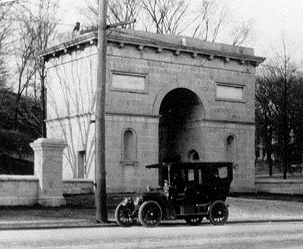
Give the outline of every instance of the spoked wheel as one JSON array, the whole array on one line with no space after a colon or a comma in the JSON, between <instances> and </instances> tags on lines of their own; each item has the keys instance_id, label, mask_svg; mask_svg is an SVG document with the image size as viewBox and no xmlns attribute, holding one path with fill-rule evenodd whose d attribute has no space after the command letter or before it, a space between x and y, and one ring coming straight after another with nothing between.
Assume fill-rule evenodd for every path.
<instances>
[{"instance_id":1,"label":"spoked wheel","mask_svg":"<svg viewBox=\"0 0 303 249\"><path fill-rule=\"evenodd\" d=\"M209 213L209 217L210 221L213 225L221 225L225 224L228 218L229 213L227 205L222 201L218 200L218 201L213 202L210 207Z\"/></svg>"},{"instance_id":2,"label":"spoked wheel","mask_svg":"<svg viewBox=\"0 0 303 249\"><path fill-rule=\"evenodd\" d=\"M119 225L123 227L127 227L131 226L134 222L134 218L131 216L132 212L132 210L126 206L122 205L122 203L120 203L117 207L115 213L115 217L118 224Z\"/></svg>"},{"instance_id":3,"label":"spoked wheel","mask_svg":"<svg viewBox=\"0 0 303 249\"><path fill-rule=\"evenodd\" d=\"M140 206L139 211L138 217L141 224L146 227L154 227L158 226L161 220L162 216L162 212L161 208L158 203L157 203L153 201L146 201Z\"/></svg>"},{"instance_id":4,"label":"spoked wheel","mask_svg":"<svg viewBox=\"0 0 303 249\"><path fill-rule=\"evenodd\" d=\"M193 226L195 225L199 225L202 221L203 219L204 218L200 216L198 217L189 217L185 218L186 223Z\"/></svg>"}]
</instances>

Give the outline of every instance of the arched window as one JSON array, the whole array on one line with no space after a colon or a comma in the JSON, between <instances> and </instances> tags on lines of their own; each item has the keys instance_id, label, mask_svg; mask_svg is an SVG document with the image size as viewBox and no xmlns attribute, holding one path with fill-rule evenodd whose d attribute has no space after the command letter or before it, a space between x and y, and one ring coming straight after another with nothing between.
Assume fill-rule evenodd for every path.
<instances>
[{"instance_id":1,"label":"arched window","mask_svg":"<svg viewBox=\"0 0 303 249\"><path fill-rule=\"evenodd\" d=\"M226 141L227 157L227 161L232 162L235 164L237 163L237 153L236 144L236 140L235 136L231 135L229 136L228 136Z\"/></svg>"},{"instance_id":2,"label":"arched window","mask_svg":"<svg viewBox=\"0 0 303 249\"><path fill-rule=\"evenodd\" d=\"M188 160L191 162L200 160L200 158L198 152L194 150L190 150L188 153Z\"/></svg>"},{"instance_id":3,"label":"arched window","mask_svg":"<svg viewBox=\"0 0 303 249\"><path fill-rule=\"evenodd\" d=\"M136 140L134 131L130 129L128 129L124 132L123 137L123 153L122 157L124 162L132 162L136 161Z\"/></svg>"}]
</instances>

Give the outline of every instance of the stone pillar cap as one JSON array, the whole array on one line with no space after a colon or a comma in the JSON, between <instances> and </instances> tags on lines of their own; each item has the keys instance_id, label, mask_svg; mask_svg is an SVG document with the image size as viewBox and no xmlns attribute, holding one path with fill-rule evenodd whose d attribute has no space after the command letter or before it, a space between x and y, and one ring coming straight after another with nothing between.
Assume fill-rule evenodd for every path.
<instances>
[{"instance_id":1,"label":"stone pillar cap","mask_svg":"<svg viewBox=\"0 0 303 249\"><path fill-rule=\"evenodd\" d=\"M67 144L64 140L60 139L48 138L39 138L32 143L30 145L32 148L37 147L54 147L63 148L67 146Z\"/></svg>"}]
</instances>

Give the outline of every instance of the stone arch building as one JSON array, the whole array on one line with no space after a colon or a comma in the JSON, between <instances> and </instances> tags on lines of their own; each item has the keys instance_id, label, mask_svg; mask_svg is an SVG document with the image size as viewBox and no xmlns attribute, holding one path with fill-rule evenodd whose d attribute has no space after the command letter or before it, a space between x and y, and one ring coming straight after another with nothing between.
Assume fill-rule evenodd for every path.
<instances>
[{"instance_id":1,"label":"stone arch building","mask_svg":"<svg viewBox=\"0 0 303 249\"><path fill-rule=\"evenodd\" d=\"M110 29L108 33L106 99L106 151L107 191L111 192L136 190L149 185L157 185L158 172L148 170L143 166L165 160L182 160L222 161L233 160L236 164L232 189L239 191L253 190L254 186L254 136L255 128L254 105L255 83L255 67L265 59L254 55L253 49L207 42L195 39L171 35L164 35L121 29ZM94 138L95 126L94 122L97 57L97 32L92 31L81 35L75 39L48 49L41 54L47 65L47 125L48 137L62 138L67 141L69 147L65 150L63 178L94 178Z\"/></svg>"}]
</instances>

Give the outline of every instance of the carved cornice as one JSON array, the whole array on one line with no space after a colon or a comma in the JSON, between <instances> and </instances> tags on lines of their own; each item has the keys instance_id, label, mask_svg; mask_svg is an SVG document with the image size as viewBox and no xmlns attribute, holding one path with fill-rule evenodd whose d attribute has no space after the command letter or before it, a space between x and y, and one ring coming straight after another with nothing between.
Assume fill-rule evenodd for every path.
<instances>
[{"instance_id":1,"label":"carved cornice","mask_svg":"<svg viewBox=\"0 0 303 249\"><path fill-rule=\"evenodd\" d=\"M253 55L253 50L248 48L234 46L223 44L205 42L197 39L180 37L175 35L175 37L180 39L180 43L174 40L168 35L162 35L136 31L117 29L108 31L108 43L117 44L118 48L122 49L126 46L134 46L140 51L144 51L145 48L149 48L154 49L156 53L160 54L164 51L169 51L177 56L181 54L188 54L191 58L196 59L199 57L206 57L208 60L219 59L228 64L231 61L236 61L241 65L249 64L253 66L257 66L265 60L265 58ZM46 61L53 57L59 57L64 54L69 53L76 50L83 49L88 46L97 46L98 35L96 31L88 33L84 34L72 40L50 48L44 51L39 53L39 57L44 57L45 61ZM186 39L190 41L196 41L189 43Z\"/></svg>"}]
</instances>

